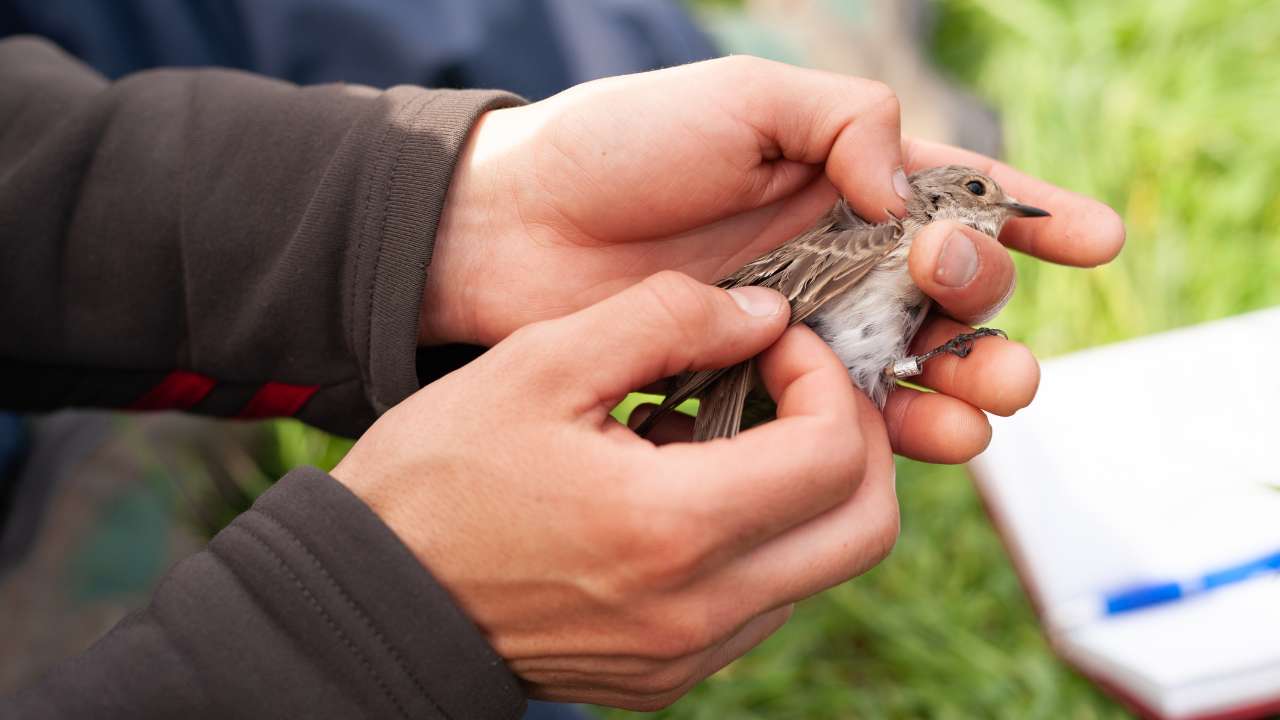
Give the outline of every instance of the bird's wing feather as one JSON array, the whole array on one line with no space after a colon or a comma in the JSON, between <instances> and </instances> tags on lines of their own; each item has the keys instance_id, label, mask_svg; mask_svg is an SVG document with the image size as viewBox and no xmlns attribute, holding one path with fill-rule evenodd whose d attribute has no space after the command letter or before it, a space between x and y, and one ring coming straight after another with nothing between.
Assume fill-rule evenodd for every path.
<instances>
[{"instance_id":1,"label":"bird's wing feather","mask_svg":"<svg viewBox=\"0 0 1280 720\"><path fill-rule=\"evenodd\" d=\"M770 287L782 293L791 305L791 324L804 321L830 300L851 289L902 241L903 231L901 223L895 220L881 225L869 225L852 213L841 200L815 227L718 282L718 286L726 289L751 285ZM703 421L705 427L721 430L732 425L733 433L710 436L726 437L736 433L746 392L737 393L737 375L732 393L712 387L726 377L727 368L691 373L636 430L643 436L661 416L689 398L704 392L717 398L713 406L700 408L699 419L706 413L715 415ZM750 382L751 373L747 372L745 382Z\"/></svg>"},{"instance_id":2,"label":"bird's wing feather","mask_svg":"<svg viewBox=\"0 0 1280 720\"><path fill-rule=\"evenodd\" d=\"M841 223L828 222L820 225L755 261L717 283L722 288L756 285L776 289L789 299L792 309L791 323L801 322L831 299L845 292L860 280L902 240L903 228L897 221L880 225L860 225L849 227Z\"/></svg>"}]
</instances>

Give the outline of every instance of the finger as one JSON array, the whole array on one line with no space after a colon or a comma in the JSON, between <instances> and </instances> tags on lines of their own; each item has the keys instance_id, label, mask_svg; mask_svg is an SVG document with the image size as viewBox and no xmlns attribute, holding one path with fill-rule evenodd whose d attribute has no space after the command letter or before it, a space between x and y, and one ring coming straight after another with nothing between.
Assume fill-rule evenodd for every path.
<instances>
[{"instance_id":1,"label":"finger","mask_svg":"<svg viewBox=\"0 0 1280 720\"><path fill-rule=\"evenodd\" d=\"M699 681L709 677L744 655L772 635L788 621L794 612L794 605L790 603L783 606L754 617L725 642L709 651L702 665Z\"/></svg>"},{"instance_id":2,"label":"finger","mask_svg":"<svg viewBox=\"0 0 1280 720\"><path fill-rule=\"evenodd\" d=\"M987 417L978 409L963 401L947 395L923 392L910 388L900 387L891 393L883 412L893 451L906 457L926 462L941 464L957 464L967 462L985 449L990 442L991 428Z\"/></svg>"},{"instance_id":3,"label":"finger","mask_svg":"<svg viewBox=\"0 0 1280 720\"><path fill-rule=\"evenodd\" d=\"M1011 296L1015 286L1016 272L1008 251L994 238L955 222L934 222L921 231L912 242L908 264L912 279L919 288L935 300L947 314L962 321L979 323L993 317L1004 305Z\"/></svg>"},{"instance_id":4,"label":"finger","mask_svg":"<svg viewBox=\"0 0 1280 720\"><path fill-rule=\"evenodd\" d=\"M641 711L651 711L664 708L681 698L699 683L757 646L784 625L793 612L793 605L787 605L754 617L721 643L697 654L656 669L647 660L641 672L618 672L570 670L537 673L531 677L524 677L529 695L536 699L564 702L582 702Z\"/></svg>"},{"instance_id":5,"label":"finger","mask_svg":"<svg viewBox=\"0 0 1280 720\"><path fill-rule=\"evenodd\" d=\"M667 271L652 276L614 296L527 334L516 352L555 353L555 362L544 363L548 384L556 385L556 392L569 398L573 413L596 410L653 381L685 371L728 366L758 354L783 332L789 316L789 307L784 297L772 290L752 286L729 291L703 284L683 274ZM565 378L575 378L570 390L565 391Z\"/></svg>"},{"instance_id":6,"label":"finger","mask_svg":"<svg viewBox=\"0 0 1280 720\"><path fill-rule=\"evenodd\" d=\"M662 459L651 485L653 492L677 495L682 507L696 519L703 555L721 557L758 543L827 510L848 498L857 486L862 473L863 453L858 427L856 393L839 358L808 328L801 325L789 329L758 361L761 376L771 395L777 400L777 419L743 432L734 438L694 444L678 443L659 448Z\"/></svg>"},{"instance_id":7,"label":"finger","mask_svg":"<svg viewBox=\"0 0 1280 720\"><path fill-rule=\"evenodd\" d=\"M707 72L726 73L720 80L733 91L723 96L731 112L754 128L766 146L764 154L777 153L781 159L808 164L826 164L826 174L862 217L878 221L887 219L886 209L900 215L904 212L905 175L894 178L903 169L900 123L900 105L895 94L882 83L844 75L795 67L762 59L739 56L706 65Z\"/></svg>"},{"instance_id":8,"label":"finger","mask_svg":"<svg viewBox=\"0 0 1280 720\"><path fill-rule=\"evenodd\" d=\"M646 435L646 439L656 445L664 445L674 442L689 442L693 437L694 418L679 412L669 412L659 419ZM660 405L650 403L646 403L636 407L628 419L628 426L633 429L637 427L647 419Z\"/></svg>"},{"instance_id":9,"label":"finger","mask_svg":"<svg viewBox=\"0 0 1280 720\"><path fill-rule=\"evenodd\" d=\"M934 142L904 138L903 151L908 172L948 164L966 165L988 174L1020 202L1051 211L1053 217L1024 221L1014 220L1006 225L999 239L1009 246L1049 261L1062 264L1089 267L1107 263L1118 254L1125 241L1124 222L1112 208L1091 198L1054 186L980 154Z\"/></svg>"},{"instance_id":10,"label":"finger","mask_svg":"<svg viewBox=\"0 0 1280 720\"><path fill-rule=\"evenodd\" d=\"M869 399L858 393L859 423L854 431L864 438L866 450L865 474L855 493L830 511L769 540L715 572L698 590L733 598L734 602L764 609L799 600L843 582L868 570L886 556L897 538L899 522L894 483L894 461L884 423Z\"/></svg>"},{"instance_id":11,"label":"finger","mask_svg":"<svg viewBox=\"0 0 1280 720\"><path fill-rule=\"evenodd\" d=\"M1040 373L1038 361L1025 345L998 337L987 336L974 341L970 354L963 359L948 353L935 356L925 363L922 374L912 381L997 415L1008 416L1030 404L1038 388ZM920 354L937 347L972 328L944 317L935 316L930 318L913 339L911 353Z\"/></svg>"},{"instance_id":12,"label":"finger","mask_svg":"<svg viewBox=\"0 0 1280 720\"><path fill-rule=\"evenodd\" d=\"M788 604L760 614L746 617L739 622L726 624L722 635L705 647L690 650L687 654L671 657L664 654L642 653L598 652L588 655L563 655L510 660L509 665L523 680L540 684L555 684L582 687L605 687L621 691L633 690L641 685L653 683L659 675L697 681L713 673L760 642L786 622L793 612L795 606ZM723 598L691 598L692 607L721 606ZM678 681L663 683L671 687L679 685ZM640 648L628 647L634 651Z\"/></svg>"}]
</instances>

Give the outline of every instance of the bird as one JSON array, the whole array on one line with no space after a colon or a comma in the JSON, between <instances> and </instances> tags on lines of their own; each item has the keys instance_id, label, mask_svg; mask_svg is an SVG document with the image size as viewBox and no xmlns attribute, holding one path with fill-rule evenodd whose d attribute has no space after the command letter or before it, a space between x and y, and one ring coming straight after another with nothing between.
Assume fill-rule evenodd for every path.
<instances>
[{"instance_id":1,"label":"bird","mask_svg":"<svg viewBox=\"0 0 1280 720\"><path fill-rule=\"evenodd\" d=\"M772 288L784 294L791 306L790 324L805 322L833 349L845 366L852 382L882 410L898 380L919 374L925 362L945 352L966 358L978 337L1006 334L990 327L962 334L923 355L907 355L909 346L929 311L932 301L913 283L908 270L908 256L913 239L930 222L951 219L995 238L1011 218L1049 217L1048 211L1020 203L988 175L967 166L949 165L921 170L907 178L912 191L901 219L889 211L889 221L873 225L857 215L842 196L813 227L714 284L724 289L753 285ZM754 359L728 367L685 374L659 407L635 429L643 437L660 418L691 397L700 396L701 404L694 423L694 442L735 436L741 428L745 401L754 384Z\"/></svg>"}]
</instances>

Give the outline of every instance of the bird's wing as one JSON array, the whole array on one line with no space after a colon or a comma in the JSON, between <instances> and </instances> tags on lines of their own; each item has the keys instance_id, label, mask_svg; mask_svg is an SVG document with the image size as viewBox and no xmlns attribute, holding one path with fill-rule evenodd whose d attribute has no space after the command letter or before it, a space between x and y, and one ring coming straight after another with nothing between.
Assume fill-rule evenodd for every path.
<instances>
[{"instance_id":1,"label":"bird's wing","mask_svg":"<svg viewBox=\"0 0 1280 720\"><path fill-rule=\"evenodd\" d=\"M853 214L842 199L815 227L718 282L718 286L726 289L750 285L769 287L783 293L791 305L791 325L803 321L829 301L849 290L901 242L904 227L896 220L880 225L870 225ZM719 430L732 426L733 432L716 434L710 437L730 437L737 432L746 393L737 391L736 383L732 392L711 389L729 372L737 372L737 367L701 371L690 374L636 430L643 436L659 418L690 397L703 393L717 398L710 412L715 415L703 421L703 426ZM708 409L704 406L699 412L699 420ZM745 382L749 383L751 374L747 371ZM735 374L735 383L742 380Z\"/></svg>"},{"instance_id":2,"label":"bird's wing","mask_svg":"<svg viewBox=\"0 0 1280 720\"><path fill-rule=\"evenodd\" d=\"M860 224L851 226L837 217L843 203L839 203L828 216L828 220L764 256L754 261L717 283L718 287L727 288L755 285L773 288L786 296L792 306L791 324L801 322L833 298L845 292L858 282L902 241L903 228L897 221L878 225Z\"/></svg>"}]
</instances>

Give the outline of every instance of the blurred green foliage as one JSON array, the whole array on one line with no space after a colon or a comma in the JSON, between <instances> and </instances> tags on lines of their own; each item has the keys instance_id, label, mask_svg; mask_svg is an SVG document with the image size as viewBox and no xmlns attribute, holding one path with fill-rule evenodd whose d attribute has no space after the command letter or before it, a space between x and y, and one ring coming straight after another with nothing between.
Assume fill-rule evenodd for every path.
<instances>
[{"instance_id":1,"label":"blurred green foliage","mask_svg":"<svg viewBox=\"0 0 1280 720\"><path fill-rule=\"evenodd\" d=\"M271 442L272 448L266 455L269 459L263 470L266 477L277 478L287 473L290 469L304 464L313 465L327 471L332 469L353 445L353 441L323 433L294 420L273 422Z\"/></svg>"},{"instance_id":2,"label":"blurred green foliage","mask_svg":"<svg viewBox=\"0 0 1280 720\"><path fill-rule=\"evenodd\" d=\"M265 424L265 432L258 440L262 446L252 448L252 458L245 462L227 463L228 476L204 470L198 465L189 469L190 474L204 477L208 480L202 493L187 512L190 524L207 537L211 537L232 522L236 516L248 510L252 503L278 479L294 468L306 465L330 471L354 444L352 440L331 435L292 419L282 419Z\"/></svg>"},{"instance_id":3,"label":"blurred green foliage","mask_svg":"<svg viewBox=\"0 0 1280 720\"><path fill-rule=\"evenodd\" d=\"M936 47L939 64L968 81L997 107L1005 123L1007 158L1022 169L1072 189L1102 198L1123 214L1130 240L1118 261L1086 274L1019 259L1020 289L1000 323L1045 355L1234 314L1280 302L1280 134L1275 131L1280 105L1280 2L1252 0L1149 0L1126 2L1047 0L949 0L941 3Z\"/></svg>"}]
</instances>

